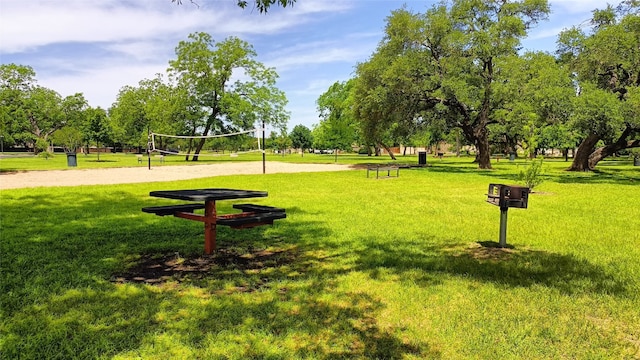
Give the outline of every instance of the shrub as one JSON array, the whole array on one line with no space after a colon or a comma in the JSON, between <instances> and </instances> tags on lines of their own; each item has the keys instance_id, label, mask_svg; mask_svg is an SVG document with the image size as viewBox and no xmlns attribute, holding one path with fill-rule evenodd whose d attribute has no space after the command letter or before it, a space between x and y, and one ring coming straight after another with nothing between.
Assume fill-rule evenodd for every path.
<instances>
[{"instance_id":1,"label":"shrub","mask_svg":"<svg viewBox=\"0 0 640 360\"><path fill-rule=\"evenodd\" d=\"M543 181L543 157L539 155L535 161L534 159L528 167L524 170L520 170L518 177L518 181L522 182L533 191L534 187L541 184Z\"/></svg>"},{"instance_id":2,"label":"shrub","mask_svg":"<svg viewBox=\"0 0 640 360\"><path fill-rule=\"evenodd\" d=\"M41 151L37 156L46 160L47 160L54 157L53 153L52 153L48 151Z\"/></svg>"}]
</instances>

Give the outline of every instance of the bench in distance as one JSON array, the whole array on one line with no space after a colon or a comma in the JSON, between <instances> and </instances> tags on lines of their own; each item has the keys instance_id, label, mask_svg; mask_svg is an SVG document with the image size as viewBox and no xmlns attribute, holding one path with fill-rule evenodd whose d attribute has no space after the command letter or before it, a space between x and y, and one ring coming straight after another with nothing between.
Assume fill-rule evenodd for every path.
<instances>
[{"instance_id":1,"label":"bench in distance","mask_svg":"<svg viewBox=\"0 0 640 360\"><path fill-rule=\"evenodd\" d=\"M367 167L367 178L369 178L369 172L374 171L376 172L376 179L382 177L386 178L393 177L399 177L399 172L400 166L395 164L368 164ZM382 174L386 171L386 176ZM392 174L395 170L395 176Z\"/></svg>"}]
</instances>

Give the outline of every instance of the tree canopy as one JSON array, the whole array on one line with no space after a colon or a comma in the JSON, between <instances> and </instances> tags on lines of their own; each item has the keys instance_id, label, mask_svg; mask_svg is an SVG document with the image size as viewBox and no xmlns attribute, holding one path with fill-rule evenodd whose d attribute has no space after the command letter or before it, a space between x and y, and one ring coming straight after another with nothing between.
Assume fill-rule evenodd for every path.
<instances>
[{"instance_id":1,"label":"tree canopy","mask_svg":"<svg viewBox=\"0 0 640 360\"><path fill-rule=\"evenodd\" d=\"M88 105L84 97L81 93L63 97L53 90L37 85L35 72L31 67L13 64L1 64L0 69L0 110L1 122L0 129L3 140L10 144L20 143L32 146L35 151L45 150L49 144L48 139L56 131L68 125L76 125L82 122Z\"/></svg>"},{"instance_id":2,"label":"tree canopy","mask_svg":"<svg viewBox=\"0 0 640 360\"><path fill-rule=\"evenodd\" d=\"M296 125L293 129L289 135L293 147L301 149L302 155L304 152L304 150L310 148L313 142L313 137L310 129L303 125Z\"/></svg>"},{"instance_id":3,"label":"tree canopy","mask_svg":"<svg viewBox=\"0 0 640 360\"><path fill-rule=\"evenodd\" d=\"M557 54L562 61L570 66L576 75L576 80L580 88L580 97L576 99L573 120L575 127L580 130L583 137L570 170L583 171L594 169L598 162L620 150L640 146L640 119L638 89L640 85L640 17L637 13L640 9L640 2L633 0L623 1L616 9L610 5L605 9L594 10L591 22L592 30L589 34L577 27L565 30L559 35Z\"/></svg>"},{"instance_id":4,"label":"tree canopy","mask_svg":"<svg viewBox=\"0 0 640 360\"><path fill-rule=\"evenodd\" d=\"M185 89L171 84L159 74L156 78L140 80L138 87L126 86L121 89L114 104L109 111L113 128L115 139L120 142L133 145L141 148L146 147L148 132L152 130L159 133L173 134L194 135L195 129L200 126L205 115L204 110L190 103ZM158 144L161 149L167 144Z\"/></svg>"},{"instance_id":5,"label":"tree canopy","mask_svg":"<svg viewBox=\"0 0 640 360\"><path fill-rule=\"evenodd\" d=\"M293 6L296 0L254 0L254 8L260 12L266 14L271 7L276 5L284 8L288 6ZM249 6L249 1L245 0L236 0L237 6L244 9ZM184 0L171 0L173 3L182 4ZM197 4L197 0L189 0L192 4Z\"/></svg>"},{"instance_id":6,"label":"tree canopy","mask_svg":"<svg viewBox=\"0 0 640 360\"><path fill-rule=\"evenodd\" d=\"M357 137L357 125L353 119L352 108L351 89L353 86L353 80L345 82L335 82L326 92L319 96L316 102L319 113L320 123L316 128L314 139L316 146L323 149L331 149L350 150Z\"/></svg>"},{"instance_id":7,"label":"tree canopy","mask_svg":"<svg viewBox=\"0 0 640 360\"><path fill-rule=\"evenodd\" d=\"M521 39L527 35L527 30L548 15L549 8L546 0L507 1L499 0L455 0L449 5L443 3L433 6L424 14L414 13L404 9L394 11L388 19L384 38L369 61L358 66L356 89L356 117L362 122L365 133L369 138L379 136L380 129L389 129L391 124L396 124L398 129L408 133L435 119L445 119L447 126L460 128L465 138L476 146L479 168L491 169L488 126L500 122L496 111L504 109L506 100L495 89L506 80L498 66L503 61L517 54Z\"/></svg>"},{"instance_id":8,"label":"tree canopy","mask_svg":"<svg viewBox=\"0 0 640 360\"><path fill-rule=\"evenodd\" d=\"M188 102L187 106L204 111L205 117L202 124L192 127L192 132L202 136L230 133L253 128L257 121L281 127L287 122L289 114L285 109L287 102L285 94L275 86L278 74L273 68L266 67L255 59L257 55L252 46L247 42L235 37L230 37L220 42L215 42L209 34L200 32L189 35L188 40L180 42L176 48L176 59L169 62L169 75L178 87L186 91ZM203 137L196 146L193 160L197 160L205 141Z\"/></svg>"}]
</instances>

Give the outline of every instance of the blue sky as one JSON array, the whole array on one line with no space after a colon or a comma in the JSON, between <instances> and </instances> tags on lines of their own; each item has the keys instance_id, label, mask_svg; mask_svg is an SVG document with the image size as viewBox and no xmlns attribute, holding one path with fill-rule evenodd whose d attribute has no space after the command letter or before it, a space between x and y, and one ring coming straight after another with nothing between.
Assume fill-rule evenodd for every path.
<instances>
[{"instance_id":1,"label":"blue sky","mask_svg":"<svg viewBox=\"0 0 640 360\"><path fill-rule=\"evenodd\" d=\"M352 0L335 1L321 0L298 0L292 8L272 8L267 15L234 6L237 0L195 0L197 7L186 0L180 6L164 0L0 0L0 63L13 63L32 66L36 72L38 83L65 96L81 91L93 107L109 108L115 100L118 92L125 85L136 86L140 80L152 78L158 73L164 73L170 60L175 58L174 49L180 40L185 40L190 32L203 31L210 34L218 41L230 36L238 36L253 45L261 62L275 68L280 76L278 87L288 95L290 116L288 131L299 123L310 128L319 121L315 101L333 82L351 79L356 63L366 61L382 38L386 16L404 4L410 9L421 13L436 1ZM557 33L561 30L588 20L593 9L606 7L605 0L549 0L552 12L548 20L538 25L523 43L524 49L554 51Z\"/></svg>"}]
</instances>

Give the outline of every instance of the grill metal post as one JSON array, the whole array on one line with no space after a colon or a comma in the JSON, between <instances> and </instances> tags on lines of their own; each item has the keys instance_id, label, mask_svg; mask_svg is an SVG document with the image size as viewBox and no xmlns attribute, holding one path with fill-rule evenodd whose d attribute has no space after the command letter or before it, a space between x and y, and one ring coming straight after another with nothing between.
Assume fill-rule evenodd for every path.
<instances>
[{"instance_id":1,"label":"grill metal post","mask_svg":"<svg viewBox=\"0 0 640 360\"><path fill-rule=\"evenodd\" d=\"M506 241L507 226L507 222L508 208L501 208L500 221L500 223L499 244L501 248L505 248L507 246Z\"/></svg>"}]
</instances>

